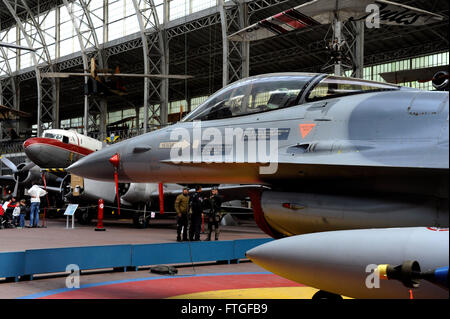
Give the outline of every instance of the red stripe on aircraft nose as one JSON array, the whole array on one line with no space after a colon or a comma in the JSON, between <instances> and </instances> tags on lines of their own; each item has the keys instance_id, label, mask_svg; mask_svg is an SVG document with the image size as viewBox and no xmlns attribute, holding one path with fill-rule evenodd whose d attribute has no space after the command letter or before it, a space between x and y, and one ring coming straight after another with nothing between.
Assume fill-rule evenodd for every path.
<instances>
[{"instance_id":1,"label":"red stripe on aircraft nose","mask_svg":"<svg viewBox=\"0 0 450 319\"><path fill-rule=\"evenodd\" d=\"M81 154L82 155L88 155L94 151L91 150L86 148L71 144L64 143L55 139L47 138L41 138L37 137L35 138L31 138L27 139L24 143L24 147L25 149L31 145L36 144L41 144L61 148L67 151Z\"/></svg>"}]
</instances>

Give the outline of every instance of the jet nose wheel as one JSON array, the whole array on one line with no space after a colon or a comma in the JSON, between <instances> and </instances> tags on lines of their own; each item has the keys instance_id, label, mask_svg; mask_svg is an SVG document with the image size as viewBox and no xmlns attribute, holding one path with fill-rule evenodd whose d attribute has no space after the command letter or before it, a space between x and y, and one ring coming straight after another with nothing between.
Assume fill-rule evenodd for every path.
<instances>
[{"instance_id":1,"label":"jet nose wheel","mask_svg":"<svg viewBox=\"0 0 450 319\"><path fill-rule=\"evenodd\" d=\"M344 299L342 297L342 296L336 294L321 290L320 290L314 294L312 298L312 300L323 300L336 301Z\"/></svg>"},{"instance_id":2,"label":"jet nose wheel","mask_svg":"<svg viewBox=\"0 0 450 319\"><path fill-rule=\"evenodd\" d=\"M93 216L89 213L89 209L87 208L83 209L80 209L80 211L78 213L77 219L79 224L84 225L89 225L91 221Z\"/></svg>"},{"instance_id":3,"label":"jet nose wheel","mask_svg":"<svg viewBox=\"0 0 450 319\"><path fill-rule=\"evenodd\" d=\"M142 229L147 227L148 225L148 216L144 216L144 214L139 214L138 216L134 216L133 219L133 223L136 228L140 228Z\"/></svg>"}]
</instances>

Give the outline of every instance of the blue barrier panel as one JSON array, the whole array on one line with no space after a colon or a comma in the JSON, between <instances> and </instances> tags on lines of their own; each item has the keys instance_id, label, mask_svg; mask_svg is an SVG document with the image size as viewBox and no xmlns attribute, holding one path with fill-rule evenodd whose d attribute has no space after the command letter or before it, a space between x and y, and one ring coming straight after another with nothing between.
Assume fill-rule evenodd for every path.
<instances>
[{"instance_id":1,"label":"blue barrier panel","mask_svg":"<svg viewBox=\"0 0 450 319\"><path fill-rule=\"evenodd\" d=\"M139 266L159 264L184 263L190 261L189 248L188 243L164 243L162 244L146 244L132 245L131 262L131 266Z\"/></svg>"},{"instance_id":2,"label":"blue barrier panel","mask_svg":"<svg viewBox=\"0 0 450 319\"><path fill-rule=\"evenodd\" d=\"M24 274L25 266L24 268L25 262L25 252L0 252L0 277L14 277L21 276Z\"/></svg>"},{"instance_id":3,"label":"blue barrier panel","mask_svg":"<svg viewBox=\"0 0 450 319\"><path fill-rule=\"evenodd\" d=\"M273 240L273 238L261 238L259 239L249 239L235 240L234 243L234 258L232 259L241 259L246 258L245 253L249 250L253 248Z\"/></svg>"},{"instance_id":4,"label":"blue barrier panel","mask_svg":"<svg viewBox=\"0 0 450 319\"><path fill-rule=\"evenodd\" d=\"M218 261L229 260L233 259L233 241L215 241L213 242L195 242L191 243L192 253L192 262L213 261Z\"/></svg>"},{"instance_id":5,"label":"blue barrier panel","mask_svg":"<svg viewBox=\"0 0 450 319\"><path fill-rule=\"evenodd\" d=\"M193 242L158 244L154 244L132 245L132 266L139 266L161 264L186 263L191 262L191 254L192 256L192 262L228 260L233 259L233 241L217 241L213 242Z\"/></svg>"},{"instance_id":6,"label":"blue barrier panel","mask_svg":"<svg viewBox=\"0 0 450 319\"><path fill-rule=\"evenodd\" d=\"M150 244L136 245L121 245L44 249L28 250L24 252L16 252L0 253L0 277L9 277L66 271L66 267L70 264L76 264L81 270L107 268L164 264L229 260L245 258L245 252L252 248L273 240L269 238L261 238L259 239L248 239L228 241L194 242Z\"/></svg>"},{"instance_id":7,"label":"blue barrier panel","mask_svg":"<svg viewBox=\"0 0 450 319\"><path fill-rule=\"evenodd\" d=\"M105 268L122 267L131 265L131 245L112 245L110 246L76 247L66 248L45 249L27 250L25 253L25 274L29 275L42 273L61 272L65 272L68 264L76 264L81 269L94 269Z\"/></svg>"}]
</instances>

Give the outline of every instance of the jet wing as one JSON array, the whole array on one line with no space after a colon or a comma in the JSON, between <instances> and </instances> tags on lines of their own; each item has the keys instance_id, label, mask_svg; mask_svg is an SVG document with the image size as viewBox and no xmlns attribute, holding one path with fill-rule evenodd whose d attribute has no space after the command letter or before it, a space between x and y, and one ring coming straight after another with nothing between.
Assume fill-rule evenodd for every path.
<instances>
[{"instance_id":1,"label":"jet wing","mask_svg":"<svg viewBox=\"0 0 450 319\"><path fill-rule=\"evenodd\" d=\"M408 25L417 26L442 21L443 16L419 9L389 1L381 0L336 0L332 1L326 0L314 0L287 10L260 21L229 36L229 40L236 41L254 41L272 37L278 35L282 35L296 30L305 29L318 25L332 23L336 13L340 21L365 19L372 13L366 11L367 6L373 4L378 6L380 10L380 23L392 25Z\"/></svg>"},{"instance_id":2,"label":"jet wing","mask_svg":"<svg viewBox=\"0 0 450 319\"><path fill-rule=\"evenodd\" d=\"M229 176L239 176L238 182L243 182L267 185L286 185L290 183L296 183L300 185L310 184L319 185L313 181L331 181L361 179L368 181L372 179L391 181L410 181L411 192L418 191L419 185L430 185L430 188L424 188L432 192L432 184L441 183L448 174L449 162L448 147L426 147L418 143L411 142L402 144L396 143L390 145L366 146L366 151L360 145L358 149L347 148L333 150L320 149L317 142L317 148L309 153L293 153L291 149L280 150L278 161L270 166L266 163L208 163L197 161L174 163L168 160L163 163L178 166L180 171L187 169L201 169L204 177L212 176L204 182L212 183L229 180ZM388 187L394 187L391 182L386 182ZM421 180L421 183L411 182ZM421 152L416 151L421 148Z\"/></svg>"},{"instance_id":3,"label":"jet wing","mask_svg":"<svg viewBox=\"0 0 450 319\"><path fill-rule=\"evenodd\" d=\"M376 168L415 169L424 169L449 170L449 161L448 146L444 145L437 147L428 143L412 142L396 143L374 142L370 143L366 142L359 143L334 145L326 141L322 141L316 142L312 141L305 145L304 144L289 146L279 149L277 161L278 168L291 167L294 171L302 168L325 167L360 167L364 168L371 167ZM207 172L209 167L214 168L219 167L225 169L230 169L234 167L242 167L243 170L256 168L269 165L269 163L248 163L244 162L222 163L207 163L195 158L189 162L174 163L170 160L163 160L164 163L179 166L204 167ZM320 169L316 173L321 174ZM417 149L423 150L419 153Z\"/></svg>"},{"instance_id":4,"label":"jet wing","mask_svg":"<svg viewBox=\"0 0 450 319\"><path fill-rule=\"evenodd\" d=\"M260 185L220 185L218 188L219 194L222 198L223 202L226 202L234 200L242 200L248 197L248 191L253 190L259 190L268 189L268 187ZM164 191L164 195L165 199L170 201L172 198L175 202L176 197L183 192L183 187L177 190ZM209 197L211 193L212 187L206 187L202 189L202 196ZM151 198L155 200L159 198L159 194L157 190L151 194ZM194 193L194 191L191 191L190 194Z\"/></svg>"}]
</instances>

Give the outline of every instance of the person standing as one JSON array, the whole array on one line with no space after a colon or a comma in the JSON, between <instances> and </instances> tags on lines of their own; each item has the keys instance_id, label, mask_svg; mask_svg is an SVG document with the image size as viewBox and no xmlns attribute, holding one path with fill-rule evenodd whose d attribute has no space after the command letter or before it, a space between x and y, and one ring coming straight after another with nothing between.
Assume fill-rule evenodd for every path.
<instances>
[{"instance_id":1,"label":"person standing","mask_svg":"<svg viewBox=\"0 0 450 319\"><path fill-rule=\"evenodd\" d=\"M20 211L19 224L19 228L23 229L25 225L25 218L27 207L26 208L26 203L25 199L21 199L19 203Z\"/></svg>"},{"instance_id":2,"label":"person standing","mask_svg":"<svg viewBox=\"0 0 450 319\"><path fill-rule=\"evenodd\" d=\"M19 225L20 213L20 201L16 206L13 211L13 215L12 224L16 227L20 226Z\"/></svg>"},{"instance_id":3,"label":"person standing","mask_svg":"<svg viewBox=\"0 0 450 319\"><path fill-rule=\"evenodd\" d=\"M221 216L220 215L222 200L221 196L219 196L217 187L214 187L211 191L211 195L209 199L210 208L207 216L208 218L208 236L206 240L206 241L210 241L211 240L212 228L214 225L215 235L215 240L218 240L220 231L219 228L219 224Z\"/></svg>"},{"instance_id":4,"label":"person standing","mask_svg":"<svg viewBox=\"0 0 450 319\"><path fill-rule=\"evenodd\" d=\"M175 208L177 215L177 241L181 241L181 232L183 232L183 241L187 241L188 237L187 236L188 216L189 208L189 188L185 187L183 190L183 193L178 195L175 202Z\"/></svg>"},{"instance_id":5,"label":"person standing","mask_svg":"<svg viewBox=\"0 0 450 319\"><path fill-rule=\"evenodd\" d=\"M203 213L203 199L201 196L202 189L200 185L197 185L195 188L196 192L191 196L190 201L190 206L192 210L191 219L191 224L189 234L189 241L200 241L201 222Z\"/></svg>"},{"instance_id":6,"label":"person standing","mask_svg":"<svg viewBox=\"0 0 450 319\"><path fill-rule=\"evenodd\" d=\"M32 196L31 197L31 205L30 210L31 208L30 217L30 223L29 227L33 228L38 227L39 223L40 203L40 197L45 195L46 191L42 190L39 186L35 185L33 185L28 191L28 195Z\"/></svg>"}]
</instances>

